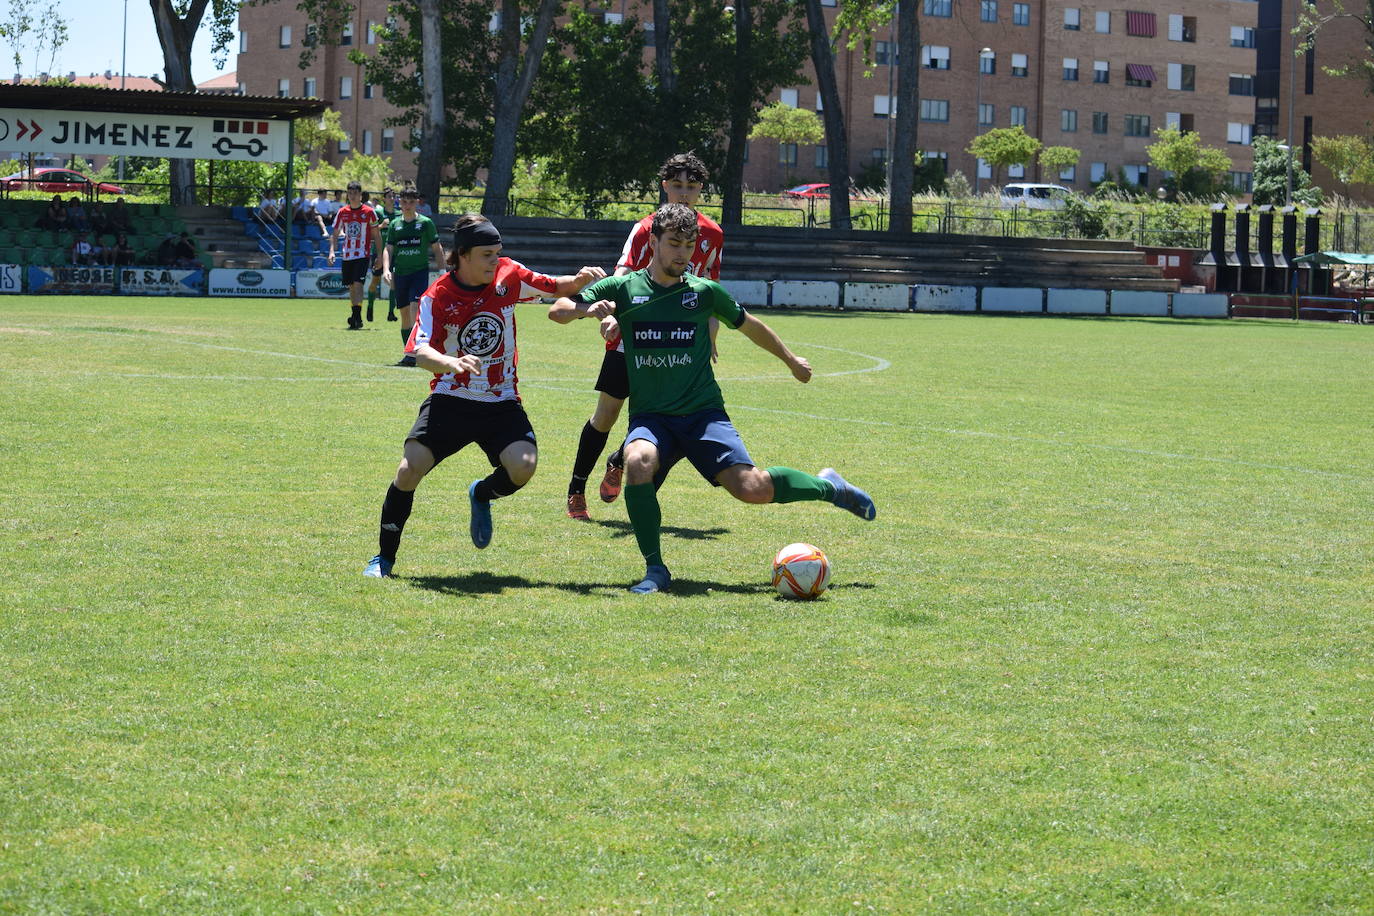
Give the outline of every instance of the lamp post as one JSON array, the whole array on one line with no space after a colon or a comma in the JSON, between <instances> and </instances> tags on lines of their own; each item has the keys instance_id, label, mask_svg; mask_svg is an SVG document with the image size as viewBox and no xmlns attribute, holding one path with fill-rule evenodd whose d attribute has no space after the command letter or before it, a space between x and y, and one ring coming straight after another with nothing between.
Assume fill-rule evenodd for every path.
<instances>
[{"instance_id":1,"label":"lamp post","mask_svg":"<svg viewBox=\"0 0 1374 916\"><path fill-rule=\"evenodd\" d=\"M1285 204L1291 206L1294 182L1293 162L1295 85L1296 79L1296 30L1298 23L1299 0L1294 0L1294 29L1290 36L1290 53L1288 63L1290 71L1288 98L1287 138L1288 152L1286 159L1286 191Z\"/></svg>"},{"instance_id":2,"label":"lamp post","mask_svg":"<svg viewBox=\"0 0 1374 916\"><path fill-rule=\"evenodd\" d=\"M124 0L123 15L122 49L121 62L121 75L120 86L121 90L125 89L127 69L127 18L128 0ZM120 155L118 170L118 180L122 182L124 178L125 157Z\"/></svg>"},{"instance_id":3,"label":"lamp post","mask_svg":"<svg viewBox=\"0 0 1374 916\"><path fill-rule=\"evenodd\" d=\"M983 47L979 53L976 97L977 99L975 117L975 138L981 134L981 91L985 62L993 58L994 52L989 47ZM975 160L975 196L979 193L981 181L981 165Z\"/></svg>"}]
</instances>

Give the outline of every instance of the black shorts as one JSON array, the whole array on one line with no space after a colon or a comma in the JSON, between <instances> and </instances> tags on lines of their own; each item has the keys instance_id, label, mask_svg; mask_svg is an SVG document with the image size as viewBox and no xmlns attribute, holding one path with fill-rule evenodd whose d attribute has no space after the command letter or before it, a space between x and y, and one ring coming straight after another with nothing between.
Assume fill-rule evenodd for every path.
<instances>
[{"instance_id":1,"label":"black shorts","mask_svg":"<svg viewBox=\"0 0 1374 916\"><path fill-rule=\"evenodd\" d=\"M421 298L429 286L429 272L427 268L419 271L403 274L393 273L393 291L396 297L396 305L403 307L410 306Z\"/></svg>"},{"instance_id":2,"label":"black shorts","mask_svg":"<svg viewBox=\"0 0 1374 916\"><path fill-rule=\"evenodd\" d=\"M607 350L594 389L615 398L625 400L629 394L629 389L626 359L624 352L620 350Z\"/></svg>"},{"instance_id":3,"label":"black shorts","mask_svg":"<svg viewBox=\"0 0 1374 916\"><path fill-rule=\"evenodd\" d=\"M474 401L456 396L431 394L420 406L417 419L406 438L418 441L429 449L434 456L436 465L474 441L482 448L493 468L498 466L500 453L512 443L522 440L535 444L535 434L523 407L513 400L491 403Z\"/></svg>"},{"instance_id":4,"label":"black shorts","mask_svg":"<svg viewBox=\"0 0 1374 916\"><path fill-rule=\"evenodd\" d=\"M356 283L363 283L366 277L372 260L365 257L341 261L340 267L342 284L346 287Z\"/></svg>"}]
</instances>

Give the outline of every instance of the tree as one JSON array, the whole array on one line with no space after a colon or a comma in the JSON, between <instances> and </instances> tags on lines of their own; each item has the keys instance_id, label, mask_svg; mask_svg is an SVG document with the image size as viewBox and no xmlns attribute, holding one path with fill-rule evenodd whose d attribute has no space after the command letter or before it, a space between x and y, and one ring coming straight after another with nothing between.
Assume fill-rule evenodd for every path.
<instances>
[{"instance_id":1,"label":"tree","mask_svg":"<svg viewBox=\"0 0 1374 916\"><path fill-rule=\"evenodd\" d=\"M421 87L423 106L420 124L420 150L417 165L417 190L438 208L443 167L446 129L444 94L445 85L442 62L442 35L439 0L419 0L417 6L420 19L421 45Z\"/></svg>"},{"instance_id":2,"label":"tree","mask_svg":"<svg viewBox=\"0 0 1374 916\"><path fill-rule=\"evenodd\" d=\"M522 52L521 3L517 0L502 0L495 79L495 103L493 115L493 142L482 209L485 215L503 215L509 207L509 194L513 178L516 155L516 133L525 104L540 66L555 13L560 4L557 0L540 0Z\"/></svg>"},{"instance_id":3,"label":"tree","mask_svg":"<svg viewBox=\"0 0 1374 916\"><path fill-rule=\"evenodd\" d=\"M1027 134L1022 126L1013 127L992 129L976 137L966 149L970 154L985 161L993 167L993 184L998 182L1002 166L1027 165L1034 159L1042 146L1041 141Z\"/></svg>"},{"instance_id":4,"label":"tree","mask_svg":"<svg viewBox=\"0 0 1374 916\"><path fill-rule=\"evenodd\" d=\"M341 125L342 112L336 109L326 109L318 121L298 120L295 125L294 134L298 151L308 158L313 154L320 152L330 143L336 143L348 139L348 135Z\"/></svg>"},{"instance_id":5,"label":"tree","mask_svg":"<svg viewBox=\"0 0 1374 916\"><path fill-rule=\"evenodd\" d=\"M1345 194L1349 197L1349 186L1353 184L1374 184L1374 144L1364 137L1349 135L1331 137L1319 136L1312 140L1313 157L1329 171L1342 184Z\"/></svg>"},{"instance_id":6,"label":"tree","mask_svg":"<svg viewBox=\"0 0 1374 916\"><path fill-rule=\"evenodd\" d=\"M827 174L831 188L847 188L850 182L848 138L843 116L842 102L835 73L833 48L821 0L805 0L808 29L810 36L810 52L822 103L825 136L827 144ZM830 210L831 226L835 228L851 228L850 197L846 194L831 195Z\"/></svg>"},{"instance_id":7,"label":"tree","mask_svg":"<svg viewBox=\"0 0 1374 916\"><path fill-rule=\"evenodd\" d=\"M910 234L912 227L913 207L914 157L916 150L916 116L919 103L918 88L919 73L917 56L920 45L918 14L916 0L897 0L898 74L895 104L896 108L891 155L892 166L889 193L890 204L889 231L895 234Z\"/></svg>"},{"instance_id":8,"label":"tree","mask_svg":"<svg viewBox=\"0 0 1374 916\"><path fill-rule=\"evenodd\" d=\"M8 17L0 23L0 37L7 41L11 47L16 73L22 73L26 36L33 35L34 75L36 78L41 70L51 71L57 53L65 44L68 38L68 26L57 3L50 3L46 10L39 12L33 0L10 0ZM43 67L41 61L45 51L49 54L47 67Z\"/></svg>"},{"instance_id":9,"label":"tree","mask_svg":"<svg viewBox=\"0 0 1374 916\"><path fill-rule=\"evenodd\" d=\"M1322 12L1312 0L1305 0L1299 8L1298 26L1292 32L1303 40L1297 51L1303 54L1311 51L1316 35L1326 26L1339 22L1359 28L1364 34L1365 55L1333 67L1323 66L1323 71L1332 76L1356 78L1365 81L1367 93L1374 93L1374 0L1325 0Z\"/></svg>"},{"instance_id":10,"label":"tree","mask_svg":"<svg viewBox=\"0 0 1374 916\"><path fill-rule=\"evenodd\" d=\"M1081 151L1075 147L1057 146L1049 146L1042 149L1039 154L1038 159L1042 169L1050 175L1057 176L1065 170L1077 165L1081 157Z\"/></svg>"},{"instance_id":11,"label":"tree","mask_svg":"<svg viewBox=\"0 0 1374 916\"><path fill-rule=\"evenodd\" d=\"M150 0L156 28L164 59L165 77L157 82L168 91L193 92L195 87L191 71L191 53L195 38L206 13L210 12L212 49L221 67L232 38L231 26L238 9L238 3L233 0ZM170 170L171 200L175 203L195 203L194 159L173 159Z\"/></svg>"},{"instance_id":12,"label":"tree","mask_svg":"<svg viewBox=\"0 0 1374 916\"><path fill-rule=\"evenodd\" d=\"M1231 160L1222 150L1202 146L1199 135L1192 131L1181 131L1177 126L1169 126L1155 130L1155 141L1145 148L1153 167L1173 175L1164 180L1169 199L1176 200L1180 190L1208 189L1219 185L1231 167Z\"/></svg>"},{"instance_id":13,"label":"tree","mask_svg":"<svg viewBox=\"0 0 1374 916\"><path fill-rule=\"evenodd\" d=\"M783 143L817 143L824 138L825 133L820 119L814 112L785 105L779 102L765 106L760 112L757 120L749 134L750 139L764 137Z\"/></svg>"},{"instance_id":14,"label":"tree","mask_svg":"<svg viewBox=\"0 0 1374 916\"><path fill-rule=\"evenodd\" d=\"M1267 137L1255 137L1252 144L1254 162L1253 175L1252 200L1257 205L1265 204L1282 205L1286 203L1287 175L1290 151L1275 140ZM1293 186L1292 202L1305 206L1317 206L1321 199L1321 191L1311 185L1311 178L1298 160L1292 163Z\"/></svg>"}]
</instances>

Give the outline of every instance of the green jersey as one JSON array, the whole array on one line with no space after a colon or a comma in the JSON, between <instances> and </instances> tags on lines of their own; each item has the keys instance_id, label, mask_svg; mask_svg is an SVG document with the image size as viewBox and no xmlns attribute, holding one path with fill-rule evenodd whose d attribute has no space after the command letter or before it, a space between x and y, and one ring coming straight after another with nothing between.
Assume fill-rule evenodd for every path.
<instances>
[{"instance_id":1,"label":"green jersey","mask_svg":"<svg viewBox=\"0 0 1374 916\"><path fill-rule=\"evenodd\" d=\"M712 369L709 319L714 316L732 328L740 328L747 314L718 283L686 273L679 283L669 287L660 286L651 279L647 268L624 275L608 277L584 289L577 298L587 305L602 299L614 301L624 347L629 385L630 414L651 413L681 416L712 408L723 409L723 398Z\"/></svg>"},{"instance_id":2,"label":"green jersey","mask_svg":"<svg viewBox=\"0 0 1374 916\"><path fill-rule=\"evenodd\" d=\"M428 269L430 261L430 248L439 237L433 220L417 213L414 222L405 222L399 215L392 219L382 237L383 244L394 246L391 268L394 274L408 274Z\"/></svg>"}]
</instances>

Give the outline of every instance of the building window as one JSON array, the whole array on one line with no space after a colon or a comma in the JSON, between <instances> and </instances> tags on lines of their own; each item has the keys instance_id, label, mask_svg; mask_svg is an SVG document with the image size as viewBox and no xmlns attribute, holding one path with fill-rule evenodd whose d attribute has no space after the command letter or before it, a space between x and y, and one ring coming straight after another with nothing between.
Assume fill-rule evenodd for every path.
<instances>
[{"instance_id":1,"label":"building window","mask_svg":"<svg viewBox=\"0 0 1374 916\"><path fill-rule=\"evenodd\" d=\"M896 63L896 45L887 41L875 41L874 48L874 61L876 65L889 66Z\"/></svg>"},{"instance_id":2,"label":"building window","mask_svg":"<svg viewBox=\"0 0 1374 916\"><path fill-rule=\"evenodd\" d=\"M1106 162L1093 162L1090 166L1090 182L1095 183L1102 181L1106 174Z\"/></svg>"},{"instance_id":3,"label":"building window","mask_svg":"<svg viewBox=\"0 0 1374 916\"><path fill-rule=\"evenodd\" d=\"M1235 96L1254 96L1253 79L1253 75L1233 73L1229 75L1229 94Z\"/></svg>"},{"instance_id":4,"label":"building window","mask_svg":"<svg viewBox=\"0 0 1374 916\"><path fill-rule=\"evenodd\" d=\"M925 15L937 17L950 17L952 14L952 0L924 0L923 5L923 11Z\"/></svg>"},{"instance_id":5,"label":"building window","mask_svg":"<svg viewBox=\"0 0 1374 916\"><path fill-rule=\"evenodd\" d=\"M1076 31L1080 30L1080 10L1077 8L1064 8L1064 29L1069 30Z\"/></svg>"},{"instance_id":6,"label":"building window","mask_svg":"<svg viewBox=\"0 0 1374 916\"><path fill-rule=\"evenodd\" d=\"M289 25L282 25L279 30L279 48L290 48L292 45L292 27Z\"/></svg>"},{"instance_id":7,"label":"building window","mask_svg":"<svg viewBox=\"0 0 1374 916\"><path fill-rule=\"evenodd\" d=\"M1063 58L1063 79L1066 81L1078 81L1079 70L1078 65L1078 60L1075 58Z\"/></svg>"},{"instance_id":8,"label":"building window","mask_svg":"<svg viewBox=\"0 0 1374 916\"><path fill-rule=\"evenodd\" d=\"M992 178L992 172L990 164L982 158L976 159L976 172L978 178Z\"/></svg>"},{"instance_id":9,"label":"building window","mask_svg":"<svg viewBox=\"0 0 1374 916\"><path fill-rule=\"evenodd\" d=\"M750 141L746 140L744 149L743 162L748 163L749 162L751 143ZM416 151L418 152L418 148Z\"/></svg>"},{"instance_id":10,"label":"building window","mask_svg":"<svg viewBox=\"0 0 1374 916\"><path fill-rule=\"evenodd\" d=\"M1244 27L1234 26L1230 28L1231 42L1231 47L1248 48L1255 48L1255 29ZM1234 174L1249 174L1247 173L1231 173Z\"/></svg>"},{"instance_id":11,"label":"building window","mask_svg":"<svg viewBox=\"0 0 1374 916\"><path fill-rule=\"evenodd\" d=\"M1076 179L1076 166L1070 165L1060 171L1058 176L1061 181L1067 183L1073 183Z\"/></svg>"},{"instance_id":12,"label":"building window","mask_svg":"<svg viewBox=\"0 0 1374 916\"><path fill-rule=\"evenodd\" d=\"M1066 132L1076 132L1078 127L1078 115L1077 110L1065 109L1061 111L1061 131Z\"/></svg>"},{"instance_id":13,"label":"building window","mask_svg":"<svg viewBox=\"0 0 1374 916\"><path fill-rule=\"evenodd\" d=\"M1129 87L1135 87L1150 88L1155 78L1154 70L1150 65L1134 64L1127 64L1125 84Z\"/></svg>"},{"instance_id":14,"label":"building window","mask_svg":"<svg viewBox=\"0 0 1374 916\"><path fill-rule=\"evenodd\" d=\"M797 164L798 144L794 143L780 143L778 149L779 155L778 162L782 165L794 168Z\"/></svg>"},{"instance_id":15,"label":"building window","mask_svg":"<svg viewBox=\"0 0 1374 916\"><path fill-rule=\"evenodd\" d=\"M393 128L385 128L382 130L380 152L386 154L394 152L395 132Z\"/></svg>"},{"instance_id":16,"label":"building window","mask_svg":"<svg viewBox=\"0 0 1374 916\"><path fill-rule=\"evenodd\" d=\"M890 114L890 100L888 95L875 95L873 99L873 115L875 118L884 119L888 118Z\"/></svg>"},{"instance_id":17,"label":"building window","mask_svg":"<svg viewBox=\"0 0 1374 916\"><path fill-rule=\"evenodd\" d=\"M1028 26L1030 23L1030 7L1029 3L1013 3L1013 12L1012 21L1014 25L1021 26Z\"/></svg>"},{"instance_id":18,"label":"building window","mask_svg":"<svg viewBox=\"0 0 1374 916\"><path fill-rule=\"evenodd\" d=\"M1196 42L1196 36L1197 26L1195 17L1189 17L1178 14L1170 14L1168 24L1168 39L1172 41L1186 42L1191 43Z\"/></svg>"},{"instance_id":19,"label":"building window","mask_svg":"<svg viewBox=\"0 0 1374 916\"><path fill-rule=\"evenodd\" d=\"M1242 171L1230 171L1228 174L1230 184L1233 189L1241 193L1251 193L1253 190L1253 173Z\"/></svg>"},{"instance_id":20,"label":"building window","mask_svg":"<svg viewBox=\"0 0 1374 916\"><path fill-rule=\"evenodd\" d=\"M1094 73L1093 82L1099 84L1108 84L1110 81L1110 66L1108 61L1094 60Z\"/></svg>"},{"instance_id":21,"label":"building window","mask_svg":"<svg viewBox=\"0 0 1374 916\"><path fill-rule=\"evenodd\" d=\"M362 152L366 155L373 155L373 131L364 129L363 134Z\"/></svg>"},{"instance_id":22,"label":"building window","mask_svg":"<svg viewBox=\"0 0 1374 916\"><path fill-rule=\"evenodd\" d=\"M995 120L995 105L987 103L979 103L978 108L978 123L980 127L988 127L993 125Z\"/></svg>"},{"instance_id":23,"label":"building window","mask_svg":"<svg viewBox=\"0 0 1374 916\"><path fill-rule=\"evenodd\" d=\"M1234 122L1230 122L1227 126L1227 142L1233 144L1250 145L1252 138L1252 125Z\"/></svg>"},{"instance_id":24,"label":"building window","mask_svg":"<svg viewBox=\"0 0 1374 916\"><path fill-rule=\"evenodd\" d=\"M1127 23L1127 35L1139 37L1155 37L1157 31L1155 14L1151 12L1140 12L1128 11L1126 15Z\"/></svg>"},{"instance_id":25,"label":"building window","mask_svg":"<svg viewBox=\"0 0 1374 916\"><path fill-rule=\"evenodd\" d=\"M339 90L339 100L351 99L353 90L353 81L352 77L346 76L340 77Z\"/></svg>"},{"instance_id":26,"label":"building window","mask_svg":"<svg viewBox=\"0 0 1374 916\"><path fill-rule=\"evenodd\" d=\"M376 31L377 23L372 20L367 20L365 40L366 44L371 45L375 45L377 40Z\"/></svg>"},{"instance_id":27,"label":"building window","mask_svg":"<svg viewBox=\"0 0 1374 916\"><path fill-rule=\"evenodd\" d=\"M1012 77L1028 77L1028 58L1026 54L1012 54Z\"/></svg>"},{"instance_id":28,"label":"building window","mask_svg":"<svg viewBox=\"0 0 1374 916\"><path fill-rule=\"evenodd\" d=\"M239 30L239 45L238 49L239 53L246 53L248 49L247 34L244 30Z\"/></svg>"},{"instance_id":29,"label":"building window","mask_svg":"<svg viewBox=\"0 0 1374 916\"><path fill-rule=\"evenodd\" d=\"M623 14L618 12L607 12L604 14L603 21L607 24L621 24L623 21Z\"/></svg>"},{"instance_id":30,"label":"building window","mask_svg":"<svg viewBox=\"0 0 1374 916\"><path fill-rule=\"evenodd\" d=\"M884 148L872 148L871 153L871 158L874 163L885 163L887 160L887 150Z\"/></svg>"},{"instance_id":31,"label":"building window","mask_svg":"<svg viewBox=\"0 0 1374 916\"><path fill-rule=\"evenodd\" d=\"M996 54L993 52L986 54L980 54L979 59L979 72L985 74L996 74Z\"/></svg>"},{"instance_id":32,"label":"building window","mask_svg":"<svg viewBox=\"0 0 1374 916\"><path fill-rule=\"evenodd\" d=\"M1148 186L1149 180L1149 170L1147 165L1128 164L1124 166L1124 172L1128 182L1137 186L1142 187Z\"/></svg>"},{"instance_id":33,"label":"building window","mask_svg":"<svg viewBox=\"0 0 1374 916\"><path fill-rule=\"evenodd\" d=\"M1092 119L1092 132L1095 134L1106 134L1109 132L1108 121L1108 112L1093 112Z\"/></svg>"},{"instance_id":34,"label":"building window","mask_svg":"<svg viewBox=\"0 0 1374 916\"><path fill-rule=\"evenodd\" d=\"M1095 29L1097 33L1104 34L1109 34L1111 31L1111 20L1109 11L1100 11L1095 14Z\"/></svg>"},{"instance_id":35,"label":"building window","mask_svg":"<svg viewBox=\"0 0 1374 916\"><path fill-rule=\"evenodd\" d=\"M922 66L927 69L946 70L950 69L950 49L946 46L922 46Z\"/></svg>"},{"instance_id":36,"label":"building window","mask_svg":"<svg viewBox=\"0 0 1374 916\"><path fill-rule=\"evenodd\" d=\"M1125 132L1125 136L1142 137L1148 137L1150 134L1150 116L1144 115L1129 114L1124 116Z\"/></svg>"},{"instance_id":37,"label":"building window","mask_svg":"<svg viewBox=\"0 0 1374 916\"><path fill-rule=\"evenodd\" d=\"M352 46L354 34L352 21L343 25L340 36L339 46Z\"/></svg>"},{"instance_id":38,"label":"building window","mask_svg":"<svg viewBox=\"0 0 1374 916\"><path fill-rule=\"evenodd\" d=\"M980 0L980 21L985 22L996 22L998 13L998 0Z\"/></svg>"},{"instance_id":39,"label":"building window","mask_svg":"<svg viewBox=\"0 0 1374 916\"><path fill-rule=\"evenodd\" d=\"M817 90L815 97L815 111L819 113L824 111L823 104L823 98L821 93Z\"/></svg>"},{"instance_id":40,"label":"building window","mask_svg":"<svg viewBox=\"0 0 1374 916\"><path fill-rule=\"evenodd\" d=\"M1027 122L1027 112L1028 110L1026 106L1020 106L1014 105L1010 107L1010 126L1025 126Z\"/></svg>"},{"instance_id":41,"label":"building window","mask_svg":"<svg viewBox=\"0 0 1374 916\"><path fill-rule=\"evenodd\" d=\"M1168 89L1191 92L1195 90L1195 65L1168 63L1167 83Z\"/></svg>"},{"instance_id":42,"label":"building window","mask_svg":"<svg viewBox=\"0 0 1374 916\"><path fill-rule=\"evenodd\" d=\"M351 144L348 138L346 137L337 142L337 150L339 154L345 154L351 151Z\"/></svg>"},{"instance_id":43,"label":"building window","mask_svg":"<svg viewBox=\"0 0 1374 916\"><path fill-rule=\"evenodd\" d=\"M798 89L788 88L780 90L780 104L790 108L797 108L799 102Z\"/></svg>"},{"instance_id":44,"label":"building window","mask_svg":"<svg viewBox=\"0 0 1374 916\"><path fill-rule=\"evenodd\" d=\"M303 93L306 98L317 98L317 82L315 77L307 77L303 79Z\"/></svg>"},{"instance_id":45,"label":"building window","mask_svg":"<svg viewBox=\"0 0 1374 916\"><path fill-rule=\"evenodd\" d=\"M1022 164L1014 164L1008 166L1007 174L1009 178L1025 178L1025 166Z\"/></svg>"},{"instance_id":46,"label":"building window","mask_svg":"<svg viewBox=\"0 0 1374 916\"><path fill-rule=\"evenodd\" d=\"M948 154L945 152L931 151L927 151L925 155L927 165L933 163L938 165L942 174L948 174Z\"/></svg>"},{"instance_id":47,"label":"building window","mask_svg":"<svg viewBox=\"0 0 1374 916\"><path fill-rule=\"evenodd\" d=\"M288 97L290 93L289 83L289 79L278 79L277 96L280 97Z\"/></svg>"},{"instance_id":48,"label":"building window","mask_svg":"<svg viewBox=\"0 0 1374 916\"><path fill-rule=\"evenodd\" d=\"M823 144L815 147L815 158L814 160L816 169L828 169L828 146Z\"/></svg>"},{"instance_id":49,"label":"building window","mask_svg":"<svg viewBox=\"0 0 1374 916\"><path fill-rule=\"evenodd\" d=\"M944 122L949 122L949 104L948 100L922 99L920 103L921 107L920 116L921 121Z\"/></svg>"}]
</instances>

